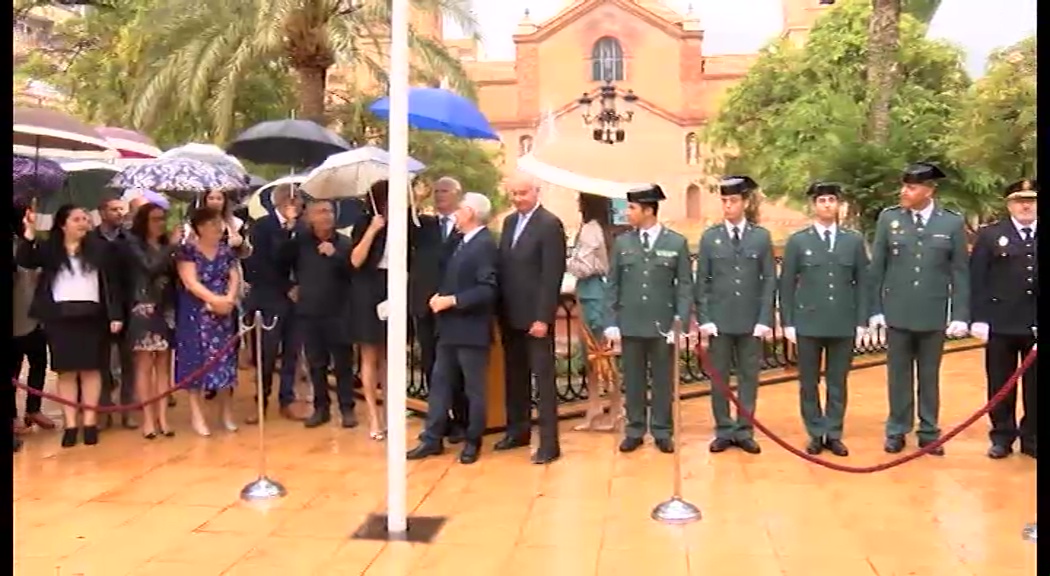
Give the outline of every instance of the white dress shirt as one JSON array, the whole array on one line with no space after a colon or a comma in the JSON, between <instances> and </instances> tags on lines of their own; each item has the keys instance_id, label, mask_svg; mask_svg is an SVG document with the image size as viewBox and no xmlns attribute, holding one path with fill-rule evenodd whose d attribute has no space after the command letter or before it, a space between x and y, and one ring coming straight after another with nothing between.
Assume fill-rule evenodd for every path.
<instances>
[{"instance_id":1,"label":"white dress shirt","mask_svg":"<svg viewBox=\"0 0 1050 576\"><path fill-rule=\"evenodd\" d=\"M826 227L820 224L815 222L813 226L819 237L823 241L825 235L825 231L830 231L830 240L829 251L834 249L835 244L837 237L837 224L832 224Z\"/></svg>"},{"instance_id":2,"label":"white dress shirt","mask_svg":"<svg viewBox=\"0 0 1050 576\"><path fill-rule=\"evenodd\" d=\"M646 229L639 229L639 241L642 242L643 235L648 235L649 250L652 250L656 240L662 230L662 226L658 223Z\"/></svg>"}]
</instances>

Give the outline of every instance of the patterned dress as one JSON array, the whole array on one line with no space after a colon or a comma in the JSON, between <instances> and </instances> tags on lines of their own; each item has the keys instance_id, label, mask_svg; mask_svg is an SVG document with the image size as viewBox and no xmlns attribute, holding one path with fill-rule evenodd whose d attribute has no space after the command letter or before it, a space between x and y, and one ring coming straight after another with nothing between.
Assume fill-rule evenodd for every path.
<instances>
[{"instance_id":1,"label":"patterned dress","mask_svg":"<svg viewBox=\"0 0 1050 576\"><path fill-rule=\"evenodd\" d=\"M175 339L176 343L175 366L175 380L181 383L208 362L211 367L188 387L211 392L232 387L236 383L237 371L236 346L226 346L236 334L237 317L235 312L225 317L206 311L204 302L180 285L178 291ZM209 259L193 243L180 246L177 261L191 261L195 263L199 280L210 291L217 294L225 294L228 288L230 271L237 263L236 256L227 245L221 243L214 259ZM224 348L220 358L212 363Z\"/></svg>"}]
</instances>

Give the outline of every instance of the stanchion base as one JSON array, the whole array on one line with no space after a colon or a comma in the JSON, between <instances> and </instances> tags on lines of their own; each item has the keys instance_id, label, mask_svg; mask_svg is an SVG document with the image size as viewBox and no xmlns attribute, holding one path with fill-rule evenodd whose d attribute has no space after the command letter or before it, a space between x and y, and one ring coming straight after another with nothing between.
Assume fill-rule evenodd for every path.
<instances>
[{"instance_id":1,"label":"stanchion base","mask_svg":"<svg viewBox=\"0 0 1050 576\"><path fill-rule=\"evenodd\" d=\"M651 514L652 519L665 524L685 524L697 521L701 519L701 513L698 507L677 497L673 497L669 500L661 503L654 508Z\"/></svg>"},{"instance_id":2,"label":"stanchion base","mask_svg":"<svg viewBox=\"0 0 1050 576\"><path fill-rule=\"evenodd\" d=\"M245 486L240 493L240 498L245 501L263 501L281 498L287 495L287 491L283 485L265 476L260 476L259 478Z\"/></svg>"},{"instance_id":3,"label":"stanchion base","mask_svg":"<svg viewBox=\"0 0 1050 576\"><path fill-rule=\"evenodd\" d=\"M357 528L351 536L351 539L381 541L398 541L427 544L432 542L446 522L446 517L428 517L418 516L406 518L406 531L401 533L390 533L387 528L387 516L383 514L370 514L362 525Z\"/></svg>"},{"instance_id":4,"label":"stanchion base","mask_svg":"<svg viewBox=\"0 0 1050 576\"><path fill-rule=\"evenodd\" d=\"M1026 525L1022 533L1023 539L1027 541L1033 542L1037 542L1037 523L1033 522L1033 523Z\"/></svg>"}]
</instances>

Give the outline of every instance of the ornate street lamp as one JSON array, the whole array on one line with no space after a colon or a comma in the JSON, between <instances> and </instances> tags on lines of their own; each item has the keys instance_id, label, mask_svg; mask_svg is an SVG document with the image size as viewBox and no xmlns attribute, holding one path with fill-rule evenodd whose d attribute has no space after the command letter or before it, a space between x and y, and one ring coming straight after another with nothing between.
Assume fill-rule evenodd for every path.
<instances>
[{"instance_id":1,"label":"ornate street lamp","mask_svg":"<svg viewBox=\"0 0 1050 576\"><path fill-rule=\"evenodd\" d=\"M624 92L619 91L610 81L606 81L599 89L597 96L592 97L589 93L585 93L578 99L578 103L585 108L583 114L583 119L586 126L593 126L592 134L595 141L611 145L625 140L625 131L623 126L631 121L633 117L633 105L638 99L631 89ZM625 104L624 111L618 111L615 104L618 98ZM593 108L596 103L598 108Z\"/></svg>"}]
</instances>

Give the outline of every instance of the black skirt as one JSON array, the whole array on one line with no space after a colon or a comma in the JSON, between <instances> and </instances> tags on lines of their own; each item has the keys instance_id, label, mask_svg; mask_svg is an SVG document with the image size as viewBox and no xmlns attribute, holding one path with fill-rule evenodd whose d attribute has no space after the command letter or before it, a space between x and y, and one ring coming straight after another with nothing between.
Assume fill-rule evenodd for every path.
<instances>
[{"instance_id":1,"label":"black skirt","mask_svg":"<svg viewBox=\"0 0 1050 576\"><path fill-rule=\"evenodd\" d=\"M351 283L351 312L348 320L350 325L350 335L353 342L359 344L374 344L381 345L386 342L386 321L379 319L376 309L377 305L387 299L387 274L385 269L360 270L354 277Z\"/></svg>"},{"instance_id":2,"label":"black skirt","mask_svg":"<svg viewBox=\"0 0 1050 576\"><path fill-rule=\"evenodd\" d=\"M45 322L44 329L48 344L51 370L60 373L87 371L101 371L108 363L108 356L105 352L109 328L107 320L101 316L85 316L87 317L58 318Z\"/></svg>"}]
</instances>

